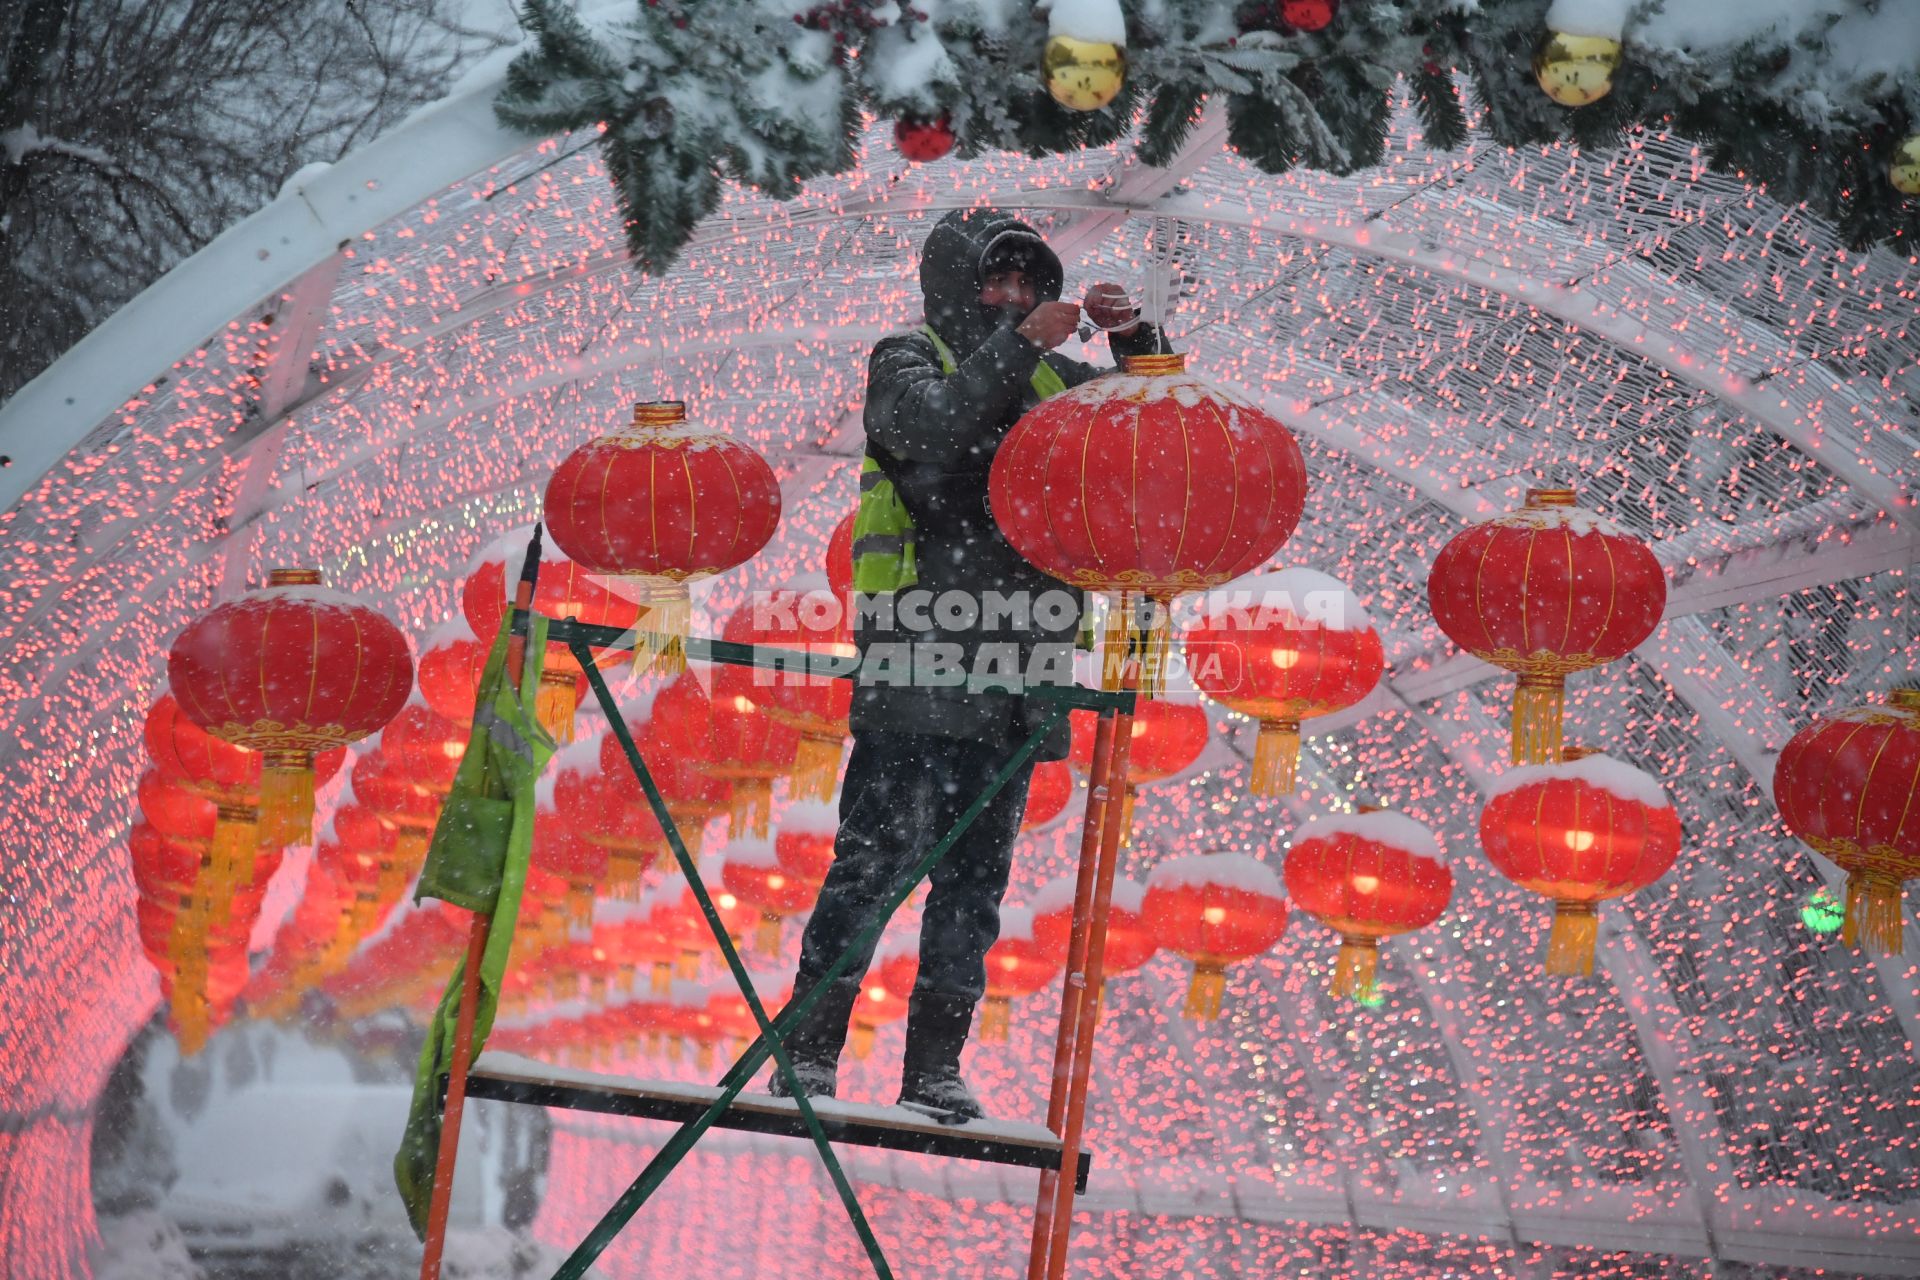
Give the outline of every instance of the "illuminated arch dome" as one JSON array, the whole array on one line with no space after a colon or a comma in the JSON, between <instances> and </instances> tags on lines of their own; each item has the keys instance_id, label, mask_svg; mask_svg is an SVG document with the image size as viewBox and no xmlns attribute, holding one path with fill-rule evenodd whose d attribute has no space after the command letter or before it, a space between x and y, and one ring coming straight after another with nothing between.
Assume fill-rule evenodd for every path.
<instances>
[{"instance_id":1,"label":"illuminated arch dome","mask_svg":"<svg viewBox=\"0 0 1920 1280\"><path fill-rule=\"evenodd\" d=\"M333 584L379 602L418 641L456 610L455 575L476 549L529 518L552 465L643 399L674 398L758 448L781 475L788 515L767 554L713 590L717 609L809 569L855 491L863 360L875 338L917 322L916 245L943 210L984 201L1028 213L1066 261L1069 298L1094 280L1186 279L1168 327L1203 375L1262 402L1302 439L1313 481L1306 520L1284 556L1353 584L1388 642L1388 686L1308 743L1292 807L1243 796L1253 727L1238 723L1195 782L1143 797L1131 871L1213 841L1274 860L1300 815L1371 794L1432 827L1455 855L1456 901L1440 924L1383 952L1381 1008L1338 1007L1325 992L1331 935L1297 922L1275 953L1239 974L1229 1018L1200 1033L1175 1018L1177 961L1163 957L1113 991L1092 1115L1094 1231L1134 1274L1186 1274L1181 1258L1261 1258L1263 1274L1341 1267L1406 1278L1478 1270L1706 1276L1705 1261L1874 1273L1920 1267L1920 928L1903 955L1875 963L1806 933L1797 909L1828 873L1783 834L1768 795L1773 753L1814 713L1867 701L1910 672L1920 647L1905 578L1917 524L1920 264L1842 249L1830 231L1654 136L1604 157L1488 144L1429 155L1404 111L1387 164L1349 178L1258 175L1205 123L1168 170L1144 168L1123 149L911 166L874 126L860 168L782 205L736 189L664 280L626 269L616 205L590 136L513 138L491 121L497 70L265 207L153 286L1 410L4 582L0 716L7 912L0 919L0 1253L32 1276L78 1274L90 1219L86 1185L90 1102L157 990L136 946L125 852L142 714L162 678L165 643L194 612L277 562L317 562ZM1473 818L1502 757L1503 687L1448 647L1425 611L1424 570L1445 540L1550 478L1652 543L1670 576L1668 621L1636 657L1575 687L1568 733L1660 776L1689 836L1677 872L1607 916L1595 981L1562 985L1534 973L1546 918L1477 855ZM1031 1175L856 1158L882 1232L1021 1251ZM734 1234L717 1174L689 1167L668 1211L764 1258L856 1256L831 1200L791 1196ZM597 1170L633 1165L620 1124L571 1117L559 1123L543 1236L578 1237L615 1190ZM1009 1046L976 1048L969 1067L996 1096L1040 1096L1042 1015L1025 1012ZM1029 838L1013 899L1066 868L1061 828ZM803 1152L719 1138L770 1180ZM879 1093L892 1060L883 1052L853 1073Z\"/></svg>"}]
</instances>

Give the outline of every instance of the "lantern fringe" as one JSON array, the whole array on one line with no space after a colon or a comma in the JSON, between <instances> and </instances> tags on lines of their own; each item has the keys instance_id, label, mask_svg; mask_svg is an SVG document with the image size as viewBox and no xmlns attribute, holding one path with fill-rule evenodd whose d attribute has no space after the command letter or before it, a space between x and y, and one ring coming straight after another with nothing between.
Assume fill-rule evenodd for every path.
<instances>
[{"instance_id":1,"label":"lantern fringe","mask_svg":"<svg viewBox=\"0 0 1920 1280\"><path fill-rule=\"evenodd\" d=\"M763 912L756 928L755 937L756 947L760 954L768 958L779 958L783 934L783 919L775 914Z\"/></svg>"},{"instance_id":2,"label":"lantern fringe","mask_svg":"<svg viewBox=\"0 0 1920 1280\"><path fill-rule=\"evenodd\" d=\"M979 1036L982 1043L1004 1044L1008 1042L1011 1017L1011 1002L1008 997L989 994L983 1001L981 1007Z\"/></svg>"},{"instance_id":3,"label":"lantern fringe","mask_svg":"<svg viewBox=\"0 0 1920 1280\"><path fill-rule=\"evenodd\" d=\"M541 671L535 699L535 718L556 744L563 745L572 741L578 702L578 688L574 671L569 667L556 666Z\"/></svg>"},{"instance_id":4,"label":"lantern fringe","mask_svg":"<svg viewBox=\"0 0 1920 1280\"><path fill-rule=\"evenodd\" d=\"M1847 945L1860 947L1866 954L1884 956L1899 954L1903 947L1902 883L1894 877L1874 872L1850 872L1847 882L1847 902L1842 938Z\"/></svg>"},{"instance_id":5,"label":"lantern fringe","mask_svg":"<svg viewBox=\"0 0 1920 1280\"><path fill-rule=\"evenodd\" d=\"M1195 961L1195 967L1188 989L1183 1014L1187 1019L1207 1020L1219 1017L1223 1002L1226 983L1224 966L1217 961L1202 958Z\"/></svg>"},{"instance_id":6,"label":"lantern fringe","mask_svg":"<svg viewBox=\"0 0 1920 1280\"><path fill-rule=\"evenodd\" d=\"M770 830L772 795L771 780L762 778L741 778L734 781L729 800L730 835L736 837L742 834L758 839L767 836Z\"/></svg>"},{"instance_id":7,"label":"lantern fringe","mask_svg":"<svg viewBox=\"0 0 1920 1280\"><path fill-rule=\"evenodd\" d=\"M229 917L232 899L241 888L252 884L260 828L255 810L245 807L221 805L218 809L208 865L204 866L194 891L194 897L205 905L207 923L224 923Z\"/></svg>"},{"instance_id":8,"label":"lantern fringe","mask_svg":"<svg viewBox=\"0 0 1920 1280\"><path fill-rule=\"evenodd\" d=\"M1563 677L1521 675L1513 699L1511 726L1511 760L1517 764L1543 764L1559 762L1561 755L1565 690Z\"/></svg>"},{"instance_id":9,"label":"lantern fringe","mask_svg":"<svg viewBox=\"0 0 1920 1280\"><path fill-rule=\"evenodd\" d=\"M697 949L685 948L680 951L676 963L675 971L678 977L685 980L695 980L699 975L701 954Z\"/></svg>"},{"instance_id":10,"label":"lantern fringe","mask_svg":"<svg viewBox=\"0 0 1920 1280\"><path fill-rule=\"evenodd\" d=\"M1554 916L1549 935L1545 966L1546 973L1557 975L1592 975L1598 934L1598 909L1596 904L1564 901L1554 903Z\"/></svg>"},{"instance_id":11,"label":"lantern fringe","mask_svg":"<svg viewBox=\"0 0 1920 1280\"><path fill-rule=\"evenodd\" d=\"M666 960L656 960L652 967L650 981L650 993L661 998L670 994L674 973L674 964ZM658 1053L658 1045L656 1037L654 1051Z\"/></svg>"},{"instance_id":12,"label":"lantern fringe","mask_svg":"<svg viewBox=\"0 0 1920 1280\"><path fill-rule=\"evenodd\" d=\"M620 990L629 993L635 992L638 972L637 965L631 961L619 961L616 965L616 983Z\"/></svg>"},{"instance_id":13,"label":"lantern fringe","mask_svg":"<svg viewBox=\"0 0 1920 1280\"><path fill-rule=\"evenodd\" d=\"M595 886L589 881L569 882L566 894L566 909L570 924L579 928L586 929L591 927L595 901Z\"/></svg>"},{"instance_id":14,"label":"lantern fringe","mask_svg":"<svg viewBox=\"0 0 1920 1280\"><path fill-rule=\"evenodd\" d=\"M1122 790L1120 813L1121 830L1119 840L1119 848L1131 848L1133 838L1135 805L1139 788L1134 784L1128 783Z\"/></svg>"},{"instance_id":15,"label":"lantern fringe","mask_svg":"<svg viewBox=\"0 0 1920 1280\"><path fill-rule=\"evenodd\" d=\"M704 1073L710 1072L714 1064L715 1052L714 1044L710 1041L701 1040L695 1042L694 1057L694 1065L696 1069Z\"/></svg>"},{"instance_id":16,"label":"lantern fringe","mask_svg":"<svg viewBox=\"0 0 1920 1280\"><path fill-rule=\"evenodd\" d=\"M1262 796L1289 795L1296 791L1301 738L1299 722L1262 719L1257 733L1250 783L1251 793Z\"/></svg>"},{"instance_id":17,"label":"lantern fringe","mask_svg":"<svg viewBox=\"0 0 1920 1280\"><path fill-rule=\"evenodd\" d=\"M789 774L791 798L795 800L827 801L832 798L839 775L843 744L842 737L811 734L803 734L800 739L795 760Z\"/></svg>"},{"instance_id":18,"label":"lantern fringe","mask_svg":"<svg viewBox=\"0 0 1920 1280\"><path fill-rule=\"evenodd\" d=\"M1331 992L1333 996L1365 1000L1372 998L1376 983L1378 956L1378 940L1373 938L1343 936L1332 977Z\"/></svg>"},{"instance_id":19,"label":"lantern fringe","mask_svg":"<svg viewBox=\"0 0 1920 1280\"><path fill-rule=\"evenodd\" d=\"M639 621L634 657L636 669L651 669L670 678L686 671L685 639L690 629L692 605L685 584L663 579L650 579L649 593L645 601L647 611Z\"/></svg>"},{"instance_id":20,"label":"lantern fringe","mask_svg":"<svg viewBox=\"0 0 1920 1280\"><path fill-rule=\"evenodd\" d=\"M1167 665L1172 651L1170 609L1160 602L1128 592L1123 594L1109 607L1102 645L1102 687L1107 691L1118 691L1124 686L1127 663L1131 660L1138 663L1137 693L1151 699L1164 691Z\"/></svg>"},{"instance_id":21,"label":"lantern fringe","mask_svg":"<svg viewBox=\"0 0 1920 1280\"><path fill-rule=\"evenodd\" d=\"M315 779L312 755L303 753L282 753L268 752L263 763L259 801L258 844L263 849L277 849L310 844L315 808Z\"/></svg>"},{"instance_id":22,"label":"lantern fringe","mask_svg":"<svg viewBox=\"0 0 1920 1280\"><path fill-rule=\"evenodd\" d=\"M877 1040L877 1029L871 1024L855 1022L849 1030L849 1047L856 1060L866 1060L871 1056Z\"/></svg>"},{"instance_id":23,"label":"lantern fringe","mask_svg":"<svg viewBox=\"0 0 1920 1280\"><path fill-rule=\"evenodd\" d=\"M641 895L644 872L651 863L651 858L633 850L619 850L610 853L606 888L610 897L622 901L637 902Z\"/></svg>"}]
</instances>

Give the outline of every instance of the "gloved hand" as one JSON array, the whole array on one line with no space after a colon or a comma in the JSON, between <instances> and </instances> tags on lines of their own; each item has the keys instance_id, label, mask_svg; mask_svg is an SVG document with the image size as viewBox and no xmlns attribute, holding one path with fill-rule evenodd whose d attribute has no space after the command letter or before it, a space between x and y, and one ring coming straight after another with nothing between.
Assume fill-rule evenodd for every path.
<instances>
[{"instance_id":1,"label":"gloved hand","mask_svg":"<svg viewBox=\"0 0 1920 1280\"><path fill-rule=\"evenodd\" d=\"M1122 286L1105 282L1092 284L1087 292L1084 305L1085 318L1095 328L1124 336L1131 333L1137 325L1140 313Z\"/></svg>"},{"instance_id":2,"label":"gloved hand","mask_svg":"<svg viewBox=\"0 0 1920 1280\"><path fill-rule=\"evenodd\" d=\"M1070 301L1041 302L1016 328L1017 333L1037 346L1049 350L1058 346L1074 333L1080 318L1080 306Z\"/></svg>"}]
</instances>

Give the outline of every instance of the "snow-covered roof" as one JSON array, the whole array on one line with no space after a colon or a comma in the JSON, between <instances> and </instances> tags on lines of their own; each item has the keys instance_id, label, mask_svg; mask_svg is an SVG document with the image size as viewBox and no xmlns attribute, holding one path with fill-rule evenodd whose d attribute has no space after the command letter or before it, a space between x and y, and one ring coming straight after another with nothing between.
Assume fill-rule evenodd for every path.
<instances>
[{"instance_id":1,"label":"snow-covered roof","mask_svg":"<svg viewBox=\"0 0 1920 1280\"><path fill-rule=\"evenodd\" d=\"M1327 995L1331 936L1299 920L1273 954L1231 972L1225 1021L1196 1027L1171 1017L1181 965L1166 955L1111 990L1091 1132L1113 1207L1164 1217L1313 1223L1428 1232L1414 1275L1469 1237L1513 1251L1587 1248L1865 1272L1920 1266L1919 927L1903 955L1875 964L1800 927L1798 905L1833 873L1783 834L1767 793L1774 752L1812 714L1865 700L1912 668L1920 644L1903 574L1914 548L1913 459L1920 440L1920 264L1845 250L1828 228L1705 166L1693 146L1649 135L1608 156L1490 146L1428 154L1403 109L1387 163L1349 178L1258 175L1206 120L1171 170L1146 169L1122 149L907 165L875 124L861 169L782 204L736 190L665 279L626 269L616 205L590 136L516 139L491 121L498 63L441 106L301 183L163 279L2 409L0 761L9 780L0 936L0 1131L54 1135L0 1154L8 1185L79 1186L86 1154L77 1117L155 989L135 946L124 850L144 712L163 678L165 644L194 613L276 564L319 564L330 586L374 600L419 640L457 612L456 575L478 549L531 518L552 465L643 400L670 398L761 451L781 475L787 516L772 548L705 591L716 612L812 569L855 492L864 354L877 337L917 322L916 246L943 210L985 201L1025 212L1063 256L1071 298L1098 279L1174 298L1167 326L1196 373L1272 410L1300 437L1313 483L1304 522L1277 562L1328 572L1358 593L1388 645L1389 689L1309 734L1295 801L1246 796L1253 726L1220 718L1236 750L1187 781L1144 788L1124 872L1143 882L1156 860L1216 846L1276 863L1295 824L1352 796L1391 803L1455 850L1456 899L1443 924L1382 948L1382 1007L1362 1010ZM1504 751L1505 681L1450 649L1425 610L1424 571L1447 538L1550 480L1656 547L1672 586L1667 622L1634 659L1572 682L1568 733L1660 778L1689 836L1674 874L1605 912L1594 981L1540 975L1547 911L1474 857L1474 817ZM1046 1000L1022 1007L1010 1045L974 1048L968 1067L996 1100L1041 1096ZM1024 845L1011 902L1068 868L1078 829L1066 823ZM0 1204L0 1246L36 1237L33 1209ZM882 1066L860 1065L852 1088L883 1092Z\"/></svg>"}]
</instances>

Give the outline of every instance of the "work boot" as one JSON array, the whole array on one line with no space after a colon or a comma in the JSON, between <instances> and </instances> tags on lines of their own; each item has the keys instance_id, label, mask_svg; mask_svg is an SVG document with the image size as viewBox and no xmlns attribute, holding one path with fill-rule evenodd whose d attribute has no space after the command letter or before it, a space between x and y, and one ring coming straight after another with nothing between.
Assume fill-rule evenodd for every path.
<instances>
[{"instance_id":1,"label":"work boot","mask_svg":"<svg viewBox=\"0 0 1920 1280\"><path fill-rule=\"evenodd\" d=\"M971 1027L975 1001L945 994L915 992L910 1003L899 1105L929 1116L943 1124L959 1125L985 1117L984 1109L960 1076L959 1061Z\"/></svg>"},{"instance_id":2,"label":"work boot","mask_svg":"<svg viewBox=\"0 0 1920 1280\"><path fill-rule=\"evenodd\" d=\"M842 979L831 985L811 1008L801 1023L784 1036L783 1042L802 1090L809 1098L833 1098L837 1087L837 1066L848 1032L851 1013L860 991L860 984ZM768 1091L775 1097L793 1096L789 1081L776 1064ZM796 982L796 993L804 994L806 987Z\"/></svg>"}]
</instances>

